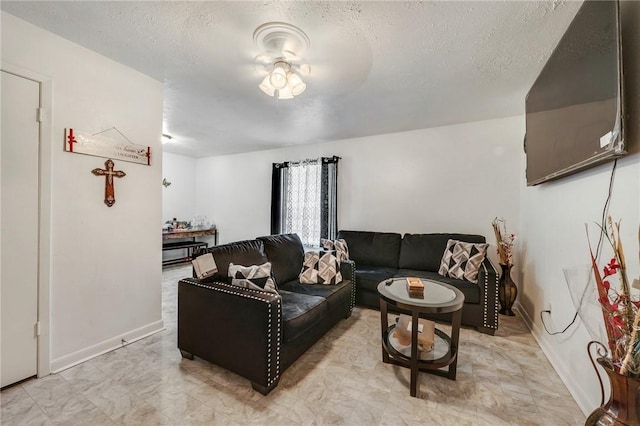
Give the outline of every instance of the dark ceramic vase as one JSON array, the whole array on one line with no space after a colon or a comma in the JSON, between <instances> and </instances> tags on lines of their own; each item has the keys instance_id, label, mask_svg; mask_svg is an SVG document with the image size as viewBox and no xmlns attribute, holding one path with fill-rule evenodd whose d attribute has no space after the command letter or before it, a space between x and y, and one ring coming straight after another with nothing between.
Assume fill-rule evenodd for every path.
<instances>
[{"instance_id":1,"label":"dark ceramic vase","mask_svg":"<svg viewBox=\"0 0 640 426\"><path fill-rule=\"evenodd\" d=\"M508 316L515 316L514 312L511 310L517 295L517 288L510 275L511 269L513 265L500 264L502 270L502 274L500 278L498 291L499 295L499 300L501 307L499 313Z\"/></svg>"},{"instance_id":2,"label":"dark ceramic vase","mask_svg":"<svg viewBox=\"0 0 640 426\"><path fill-rule=\"evenodd\" d=\"M611 394L609 400L602 406L593 411L586 421L585 425L592 426L636 426L640 425L640 379L621 375L612 369L607 363L602 361L602 359L598 359L598 362L606 372L610 382L611 388Z\"/></svg>"}]
</instances>

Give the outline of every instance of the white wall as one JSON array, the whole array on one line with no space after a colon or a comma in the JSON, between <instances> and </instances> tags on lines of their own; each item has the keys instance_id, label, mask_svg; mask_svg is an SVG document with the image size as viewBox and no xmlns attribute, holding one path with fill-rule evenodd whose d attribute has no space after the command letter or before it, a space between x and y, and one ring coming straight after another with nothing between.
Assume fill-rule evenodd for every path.
<instances>
[{"instance_id":1,"label":"white wall","mask_svg":"<svg viewBox=\"0 0 640 426\"><path fill-rule=\"evenodd\" d=\"M213 218L218 226L221 243L270 234L271 163L334 155L340 156L338 213L340 229L420 233L437 232L483 233L492 244L494 239L490 223L495 216L503 216L516 233L519 214L520 176L522 172L521 156L523 140L523 122L521 117L508 118L443 127L243 154L198 159L196 168L197 212Z\"/></svg>"},{"instance_id":2,"label":"white wall","mask_svg":"<svg viewBox=\"0 0 640 426\"><path fill-rule=\"evenodd\" d=\"M162 221L164 223L175 218L180 221L189 221L195 216L196 206L195 202L196 198L195 193L195 178L196 158L163 152L162 176L172 183L169 187L163 188L162 193Z\"/></svg>"},{"instance_id":3,"label":"white wall","mask_svg":"<svg viewBox=\"0 0 640 426\"><path fill-rule=\"evenodd\" d=\"M43 194L52 196L50 305L51 311L51 369L55 371L120 345L120 338L130 341L162 328L161 311L161 171L162 87L159 82L75 44L2 12L2 61L50 77L53 89L52 146L45 148L51 152L51 188L43 188ZM133 142L151 146L152 158L150 167L116 160L116 168L128 174L115 182L116 204L110 208L103 204L105 180L90 173L93 168L104 167L104 158L64 152L64 128L70 128L91 132L106 130L115 126Z\"/></svg>"},{"instance_id":4,"label":"white wall","mask_svg":"<svg viewBox=\"0 0 640 426\"><path fill-rule=\"evenodd\" d=\"M534 335L582 409L587 414L599 406L600 392L596 376L586 355L586 347L591 338L580 321L566 333L558 336L549 336L542 328L539 311L550 308L552 312L548 322L552 331L560 331L570 322L575 311L562 270L570 269L575 280L580 281L580 274L586 279L590 261L584 224L591 224L591 241L596 242L598 233L595 223L599 222L606 197L613 163L608 163L561 180L529 188L525 186L524 175L521 184L521 239L520 256L524 265L518 279L520 295L518 300L520 311L528 322ZM637 24L640 20L640 2L621 2L622 11L625 70L625 91L628 116L626 139L636 153L618 161L609 214L615 219L622 219L622 239L628 263L630 279L638 277L638 227L640 223L640 156L637 152L640 144L640 35ZM603 262L610 257L610 249L603 257ZM576 286L580 288L587 283L577 281ZM595 319L602 323L601 316Z\"/></svg>"},{"instance_id":5,"label":"white wall","mask_svg":"<svg viewBox=\"0 0 640 426\"><path fill-rule=\"evenodd\" d=\"M165 152L163 154L162 175L172 184L168 187L163 187L162 194L163 217L162 221L165 223L175 218L179 221L189 221L196 215L195 178L196 158L185 156ZM168 260L186 257L188 253L187 249L163 251L163 260ZM208 242L210 246L214 245L212 239L200 237L198 240Z\"/></svg>"}]
</instances>

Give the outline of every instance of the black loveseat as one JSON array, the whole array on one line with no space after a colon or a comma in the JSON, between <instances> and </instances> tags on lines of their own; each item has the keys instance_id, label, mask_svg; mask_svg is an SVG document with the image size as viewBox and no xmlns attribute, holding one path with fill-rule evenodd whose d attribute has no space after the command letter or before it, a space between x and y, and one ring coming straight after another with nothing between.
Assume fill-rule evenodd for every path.
<instances>
[{"instance_id":1,"label":"black loveseat","mask_svg":"<svg viewBox=\"0 0 640 426\"><path fill-rule=\"evenodd\" d=\"M282 372L340 320L349 316L355 303L353 279L354 273L354 262L342 261L340 269L344 280L336 285L302 284L297 280L303 264L304 253L301 241L296 234L269 236L207 248L213 254L218 270L217 274L203 280L187 278L180 281L178 287L178 346L184 358L193 359L194 355L216 364L249 380L255 390L267 395L276 385ZM246 266L262 264L271 261L273 274L279 294L231 285L227 276L229 263Z\"/></svg>"},{"instance_id":2,"label":"black loveseat","mask_svg":"<svg viewBox=\"0 0 640 426\"><path fill-rule=\"evenodd\" d=\"M412 276L431 279L453 285L465 295L465 302L462 312L462 324L475 327L482 333L493 335L498 327L498 273L489 260L485 259L480 268L477 285L468 281L445 277L438 274L442 257L449 239L473 243L485 243L485 238L479 235L459 234L407 234L372 232L341 230L337 238L345 239L348 246L350 259L354 261L356 266L356 304L379 308L378 283L391 277L405 277ZM432 319L446 319L446 317L433 316Z\"/></svg>"}]
</instances>

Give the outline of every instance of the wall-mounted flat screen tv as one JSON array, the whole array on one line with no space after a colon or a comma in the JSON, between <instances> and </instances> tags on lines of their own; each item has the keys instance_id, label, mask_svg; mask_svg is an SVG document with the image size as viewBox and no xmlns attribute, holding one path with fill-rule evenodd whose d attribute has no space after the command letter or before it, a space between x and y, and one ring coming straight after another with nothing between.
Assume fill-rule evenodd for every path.
<instances>
[{"instance_id":1,"label":"wall-mounted flat screen tv","mask_svg":"<svg viewBox=\"0 0 640 426\"><path fill-rule=\"evenodd\" d=\"M526 99L526 132L525 141L527 185L532 186L580 171L626 154L624 139L624 113L623 109L621 37L618 1L598 1L586 0L581 7L530 90Z\"/></svg>"}]
</instances>

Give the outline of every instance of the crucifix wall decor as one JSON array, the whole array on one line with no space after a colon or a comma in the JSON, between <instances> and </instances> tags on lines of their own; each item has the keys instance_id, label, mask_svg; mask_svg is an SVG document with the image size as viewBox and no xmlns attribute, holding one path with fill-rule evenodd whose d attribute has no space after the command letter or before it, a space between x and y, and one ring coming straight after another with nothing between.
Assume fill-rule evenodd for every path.
<instances>
[{"instance_id":1,"label":"crucifix wall decor","mask_svg":"<svg viewBox=\"0 0 640 426\"><path fill-rule=\"evenodd\" d=\"M118 170L114 170L114 162L109 158L105 163L105 169L96 168L92 170L92 173L97 176L105 176L105 196L104 203L109 207L113 206L116 202L115 198L114 181L113 177L122 177L127 176L125 172Z\"/></svg>"}]
</instances>

